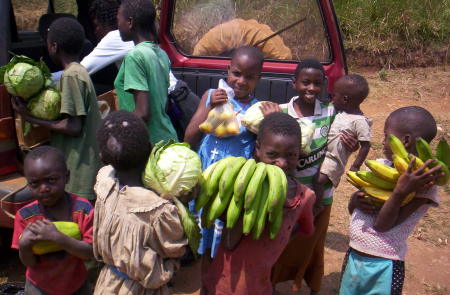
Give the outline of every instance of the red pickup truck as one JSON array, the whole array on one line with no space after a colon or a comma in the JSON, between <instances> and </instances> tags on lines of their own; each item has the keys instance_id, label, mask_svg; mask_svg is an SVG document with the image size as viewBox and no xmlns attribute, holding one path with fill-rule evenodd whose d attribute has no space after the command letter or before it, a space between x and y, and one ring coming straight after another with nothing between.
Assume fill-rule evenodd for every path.
<instances>
[{"instance_id":1,"label":"red pickup truck","mask_svg":"<svg viewBox=\"0 0 450 295\"><path fill-rule=\"evenodd\" d=\"M335 80L346 73L347 69L342 40L337 18L331 0L282 0L278 1L232 0L221 1L213 0L152 0L158 9L160 46L168 53L172 63L172 71L178 79L184 80L199 97L205 90L216 87L219 79L225 77L226 69L230 61L229 53L235 48L242 45L254 45L260 47L266 58L264 65L262 78L255 91L255 96L260 99L283 103L296 94L290 84L298 60L313 57L323 62L328 80L328 86L323 89L323 99L327 99L327 93L331 91ZM50 64L45 46L38 32L38 21L42 14L67 12L77 14L86 31L88 37L93 36L86 10L87 0L54 1L60 3L73 3L60 7L51 0L43 0L41 6L37 7L25 1L7 1L0 1L0 65L6 64L11 57L11 53L25 55L37 60L42 57L49 65L52 70L59 70ZM9 96L0 84L0 228L12 228L14 212L30 201L31 197L26 187L26 182L21 173L21 160L25 152L19 146ZM113 66L92 76L96 89L106 90L111 88L117 68Z\"/></svg>"}]
</instances>

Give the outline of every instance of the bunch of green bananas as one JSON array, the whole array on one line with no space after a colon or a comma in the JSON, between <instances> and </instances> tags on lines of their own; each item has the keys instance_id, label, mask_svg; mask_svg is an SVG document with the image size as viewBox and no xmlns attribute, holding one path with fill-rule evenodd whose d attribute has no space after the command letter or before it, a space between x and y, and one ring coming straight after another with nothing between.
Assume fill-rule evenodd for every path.
<instances>
[{"instance_id":1,"label":"bunch of green bananas","mask_svg":"<svg viewBox=\"0 0 450 295\"><path fill-rule=\"evenodd\" d=\"M406 171L411 161L415 158L414 166L414 170L419 169L429 158L435 161L428 167L432 168L438 165L442 167L441 171L445 174L436 180L436 184L441 186L448 183L450 176L449 168L450 164L450 149L446 139L441 139L437 146L436 155L434 156L428 142L421 138L417 139L416 144L416 149L418 153L418 157L408 153L400 139L392 135L388 138L393 155L393 163L395 168L388 166L374 160L368 160L365 162L370 171L359 171L355 172L347 171L347 180L357 188L365 192L368 197L377 205L381 205L390 197L400 175ZM409 203L414 197L416 193L412 193L405 198L403 205Z\"/></svg>"},{"instance_id":2,"label":"bunch of green bananas","mask_svg":"<svg viewBox=\"0 0 450 295\"><path fill-rule=\"evenodd\" d=\"M201 219L203 228L209 228L215 220L226 212L226 228L233 228L243 212L243 234L252 234L253 239L259 239L264 229L267 217L269 221L269 232L271 240L275 238L282 224L283 212L283 206L286 198L287 188L287 179L282 169L274 165L266 164L261 162L257 163L254 159L247 160L242 157L227 157L209 166L204 172L200 192L196 200L195 210L203 209Z\"/></svg>"}]
</instances>

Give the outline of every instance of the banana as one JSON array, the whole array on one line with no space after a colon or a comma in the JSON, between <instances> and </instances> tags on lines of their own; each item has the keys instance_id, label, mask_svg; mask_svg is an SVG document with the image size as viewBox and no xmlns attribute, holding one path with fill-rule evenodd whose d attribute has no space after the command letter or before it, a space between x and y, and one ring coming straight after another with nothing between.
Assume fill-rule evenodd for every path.
<instances>
[{"instance_id":1,"label":"banana","mask_svg":"<svg viewBox=\"0 0 450 295\"><path fill-rule=\"evenodd\" d=\"M224 197L229 195L233 193L233 190L236 177L242 167L246 161L247 160L243 157L237 157L230 161L230 162L228 166L223 173L220 179L219 186L219 196L223 199Z\"/></svg>"},{"instance_id":2,"label":"banana","mask_svg":"<svg viewBox=\"0 0 450 295\"><path fill-rule=\"evenodd\" d=\"M267 173L266 166L266 164L262 162L258 162L256 165L256 168L248 185L245 193L244 206L245 209L249 209L255 199L256 194L258 190L261 186L262 180L263 182L265 178Z\"/></svg>"},{"instance_id":3,"label":"banana","mask_svg":"<svg viewBox=\"0 0 450 295\"><path fill-rule=\"evenodd\" d=\"M357 187L374 186L370 183L365 181L359 177L356 173L356 172L351 171L347 171L347 175L356 185Z\"/></svg>"},{"instance_id":4,"label":"banana","mask_svg":"<svg viewBox=\"0 0 450 295\"><path fill-rule=\"evenodd\" d=\"M449 167L450 167L450 148L448 142L443 138L441 138L441 139L437 145L436 152L436 158L441 161Z\"/></svg>"},{"instance_id":5,"label":"banana","mask_svg":"<svg viewBox=\"0 0 450 295\"><path fill-rule=\"evenodd\" d=\"M260 185L257 189L254 198L253 202L250 204L249 208L245 210L243 220L243 233L247 235L248 234L249 234L252 229L254 225L256 220L259 207L259 204L262 199L261 195L263 191L262 185Z\"/></svg>"},{"instance_id":6,"label":"banana","mask_svg":"<svg viewBox=\"0 0 450 295\"><path fill-rule=\"evenodd\" d=\"M347 181L358 189L362 188L361 187L349 177L347 175L346 179Z\"/></svg>"},{"instance_id":7,"label":"banana","mask_svg":"<svg viewBox=\"0 0 450 295\"><path fill-rule=\"evenodd\" d=\"M207 185L211 175L213 171L219 162L215 162L202 172L202 182L200 186L200 190L199 194L196 199L195 204L195 208L194 206L195 211L198 211L207 204L210 199L211 195L207 195Z\"/></svg>"},{"instance_id":8,"label":"banana","mask_svg":"<svg viewBox=\"0 0 450 295\"><path fill-rule=\"evenodd\" d=\"M444 173L444 176L441 177L436 180L435 183L440 186L442 186L446 185L450 178L450 172L448 166L443 162L439 160L435 159L436 163L441 166L441 170L440 171Z\"/></svg>"},{"instance_id":9,"label":"banana","mask_svg":"<svg viewBox=\"0 0 450 295\"><path fill-rule=\"evenodd\" d=\"M282 225L283 217L283 210L284 206L280 206L276 208L276 209L273 213L273 218L269 225L269 235L270 239L275 239Z\"/></svg>"},{"instance_id":10,"label":"banana","mask_svg":"<svg viewBox=\"0 0 450 295\"><path fill-rule=\"evenodd\" d=\"M240 216L240 214L243 208L244 203L244 199L243 198L237 199L235 194L233 194L232 198L228 206L227 212L227 216L226 227L229 228L233 228L238 220Z\"/></svg>"},{"instance_id":11,"label":"banana","mask_svg":"<svg viewBox=\"0 0 450 295\"><path fill-rule=\"evenodd\" d=\"M397 169L390 167L375 160L367 160L365 163L375 175L387 181L392 182L396 182L398 179L400 175Z\"/></svg>"},{"instance_id":12,"label":"banana","mask_svg":"<svg viewBox=\"0 0 450 295\"><path fill-rule=\"evenodd\" d=\"M418 138L416 141L416 149L418 153L420 159L424 162L425 162L430 159L434 159L431 148L428 142L421 138Z\"/></svg>"},{"instance_id":13,"label":"banana","mask_svg":"<svg viewBox=\"0 0 450 295\"><path fill-rule=\"evenodd\" d=\"M415 160L413 170L416 170L420 168L424 165L424 163L420 158L413 155L412 154L408 154L408 159L409 157L410 163L414 158ZM426 168L425 168L424 172L426 172L430 169Z\"/></svg>"},{"instance_id":14,"label":"banana","mask_svg":"<svg viewBox=\"0 0 450 295\"><path fill-rule=\"evenodd\" d=\"M213 170L211 175L206 185L207 193L210 197L211 196L215 195L219 185L219 181L223 173L229 164L229 162L233 160L235 158L233 157L227 157L225 158L220 160L214 170Z\"/></svg>"},{"instance_id":15,"label":"banana","mask_svg":"<svg viewBox=\"0 0 450 295\"><path fill-rule=\"evenodd\" d=\"M283 190L280 184L281 184L281 177L280 170L284 175L284 173L281 169L276 166L268 164L266 166L268 182L269 182L268 201L268 212L272 212L274 208L278 205L279 202L281 202L281 195Z\"/></svg>"},{"instance_id":16,"label":"banana","mask_svg":"<svg viewBox=\"0 0 450 295\"><path fill-rule=\"evenodd\" d=\"M207 217L207 224L213 224L215 220L217 217L217 212L221 206L222 201L218 194L218 192L212 201Z\"/></svg>"},{"instance_id":17,"label":"banana","mask_svg":"<svg viewBox=\"0 0 450 295\"><path fill-rule=\"evenodd\" d=\"M373 187L365 187L361 189L365 192L365 193L371 197L375 198L378 202L383 202L387 201L392 194L393 192L388 190L384 190L379 188ZM406 205L407 204L414 198L415 194L415 192L411 192L408 196L407 195L401 205L402 206Z\"/></svg>"},{"instance_id":18,"label":"banana","mask_svg":"<svg viewBox=\"0 0 450 295\"><path fill-rule=\"evenodd\" d=\"M208 217L211 206L212 205L212 201L209 201L203 208L203 210L201 214L201 227L207 229L211 227L213 223L214 222L209 221Z\"/></svg>"},{"instance_id":19,"label":"banana","mask_svg":"<svg viewBox=\"0 0 450 295\"><path fill-rule=\"evenodd\" d=\"M393 158L392 158L394 166L398 171L401 175L402 174L407 171L409 163L408 165L408 162L406 160L395 154L393 154Z\"/></svg>"},{"instance_id":20,"label":"banana","mask_svg":"<svg viewBox=\"0 0 450 295\"><path fill-rule=\"evenodd\" d=\"M387 190L391 190L395 188L395 183L390 182L380 178L376 176L373 172L369 171L360 171L356 172L356 175L363 180L370 183L371 184L376 187Z\"/></svg>"},{"instance_id":21,"label":"banana","mask_svg":"<svg viewBox=\"0 0 450 295\"><path fill-rule=\"evenodd\" d=\"M241 169L239 173L236 178L236 180L234 184L234 193L236 200L237 201L242 199L248 184L256 168L256 161L253 159L248 159Z\"/></svg>"},{"instance_id":22,"label":"banana","mask_svg":"<svg viewBox=\"0 0 450 295\"><path fill-rule=\"evenodd\" d=\"M399 138L393 135L390 135L388 138L389 144L391 149L393 153L407 161L408 157L408 153L405 148L403 144Z\"/></svg>"},{"instance_id":23,"label":"banana","mask_svg":"<svg viewBox=\"0 0 450 295\"><path fill-rule=\"evenodd\" d=\"M253 239L258 240L260 237L264 229L267 217L267 212L269 205L269 199L268 195L269 191L269 184L267 180L263 182L262 187L262 191L260 195L259 205L257 211L257 215L255 223L252 230L252 235Z\"/></svg>"}]
</instances>

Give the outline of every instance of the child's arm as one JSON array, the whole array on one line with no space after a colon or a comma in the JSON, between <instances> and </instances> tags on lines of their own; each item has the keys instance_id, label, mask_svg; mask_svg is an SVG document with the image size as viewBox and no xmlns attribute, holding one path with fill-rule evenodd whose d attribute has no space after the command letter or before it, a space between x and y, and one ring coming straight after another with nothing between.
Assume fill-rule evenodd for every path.
<instances>
[{"instance_id":1,"label":"child's arm","mask_svg":"<svg viewBox=\"0 0 450 295\"><path fill-rule=\"evenodd\" d=\"M227 102L228 98L225 90L221 89L217 89L212 92L210 104L207 107L206 104L208 97L209 91L205 92L200 101L197 109L186 129L184 140L185 142L189 143L192 148L196 149L199 142L202 136L202 134L198 127L202 122L206 120L209 111L216 106Z\"/></svg>"},{"instance_id":2,"label":"child's arm","mask_svg":"<svg viewBox=\"0 0 450 295\"><path fill-rule=\"evenodd\" d=\"M82 116L77 116L73 117L66 114L62 115L62 119L53 121L40 119L31 116L23 100L17 97L12 97L12 105L15 111L22 115L23 119L33 124L37 124L56 132L62 133L67 135L76 137L80 135L82 130L83 118Z\"/></svg>"},{"instance_id":3,"label":"child's arm","mask_svg":"<svg viewBox=\"0 0 450 295\"><path fill-rule=\"evenodd\" d=\"M19 243L19 256L22 263L27 267L33 267L36 265L37 261L37 257L33 254L32 250L32 246L36 243L35 238L35 233L31 232L27 227L23 232L20 238Z\"/></svg>"},{"instance_id":4,"label":"child's arm","mask_svg":"<svg viewBox=\"0 0 450 295\"><path fill-rule=\"evenodd\" d=\"M72 255L85 260L89 259L94 258L93 254L92 245L81 240L78 240L63 234L57 230L53 223L47 220L39 220L28 226L29 230L35 234L34 240L37 241L45 240L54 242L59 245L67 252Z\"/></svg>"},{"instance_id":5,"label":"child's arm","mask_svg":"<svg viewBox=\"0 0 450 295\"><path fill-rule=\"evenodd\" d=\"M314 216L318 215L321 212L323 208L323 201L324 185L330 181L327 175L319 172L317 177L315 179L313 184L314 190L316 196L316 200L314 204L313 213L314 211Z\"/></svg>"},{"instance_id":6,"label":"child's arm","mask_svg":"<svg viewBox=\"0 0 450 295\"><path fill-rule=\"evenodd\" d=\"M359 141L359 143L361 147L359 150L358 154L354 162L350 168L350 171L358 171L366 158L369 152L370 148L371 145L369 141Z\"/></svg>"},{"instance_id":7,"label":"child's arm","mask_svg":"<svg viewBox=\"0 0 450 295\"><path fill-rule=\"evenodd\" d=\"M357 208L362 211L369 214L373 214L378 211L378 208L373 205L371 201L367 198L366 197L364 192L358 191L351 196L348 206L348 208L350 215L352 214L355 208Z\"/></svg>"},{"instance_id":8,"label":"child's arm","mask_svg":"<svg viewBox=\"0 0 450 295\"><path fill-rule=\"evenodd\" d=\"M436 166L425 173L425 169L434 161L430 160L426 161L424 166L414 171L413 172L414 159L409 165L408 169L405 173L401 175L392 194L382 207L376 218L374 225L374 229L380 232L384 232L389 230L402 222L421 206L428 202L428 200L423 198L414 198L409 204L402 207L400 206L404 200L410 193L415 192L426 187L430 187L430 184L438 178L442 176L442 172L439 173L441 166Z\"/></svg>"}]
</instances>

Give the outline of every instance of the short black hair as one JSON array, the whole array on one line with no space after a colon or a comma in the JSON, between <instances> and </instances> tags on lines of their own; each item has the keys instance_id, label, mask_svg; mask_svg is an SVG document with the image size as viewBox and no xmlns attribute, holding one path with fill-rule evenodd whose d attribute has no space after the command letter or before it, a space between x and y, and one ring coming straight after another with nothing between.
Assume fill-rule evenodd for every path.
<instances>
[{"instance_id":1,"label":"short black hair","mask_svg":"<svg viewBox=\"0 0 450 295\"><path fill-rule=\"evenodd\" d=\"M351 85L351 93L353 93L354 97L359 103L363 101L368 96L369 92L369 86L367 81L363 76L356 74L348 74L350 75L345 75L338 79L338 81L344 81Z\"/></svg>"},{"instance_id":2,"label":"short black hair","mask_svg":"<svg viewBox=\"0 0 450 295\"><path fill-rule=\"evenodd\" d=\"M68 17L57 18L54 22L52 22L48 30L47 39L51 42L55 42L61 50L68 54L80 54L82 50L84 44L85 36L84 30L82 26L76 19Z\"/></svg>"},{"instance_id":3,"label":"short black hair","mask_svg":"<svg viewBox=\"0 0 450 295\"><path fill-rule=\"evenodd\" d=\"M61 167L65 172L67 169L67 167L64 154L63 155L62 151L54 147L46 145L42 146L40 146L33 149L26 155L24 162L25 163L30 160L44 159L48 159L51 158L55 160L57 164L61 165Z\"/></svg>"},{"instance_id":4,"label":"short black hair","mask_svg":"<svg viewBox=\"0 0 450 295\"><path fill-rule=\"evenodd\" d=\"M385 121L393 124L392 128L403 134L411 134L416 138L421 137L428 142L431 142L437 134L437 125L435 120L431 113L425 109L421 107L417 106L410 106L406 107L403 107L396 110L391 113Z\"/></svg>"},{"instance_id":5,"label":"short black hair","mask_svg":"<svg viewBox=\"0 0 450 295\"><path fill-rule=\"evenodd\" d=\"M264 56L260 49L256 47L248 45L246 46L242 46L234 50L233 51L231 56L232 60L236 57L241 55L245 55L251 57L255 62L258 66L258 67L261 71L263 66L264 60Z\"/></svg>"},{"instance_id":6,"label":"short black hair","mask_svg":"<svg viewBox=\"0 0 450 295\"><path fill-rule=\"evenodd\" d=\"M116 170L128 170L143 166L147 161L151 148L148 131L144 121L132 113L124 110L120 110L111 113L105 118L97 132L97 138L101 155L102 161L113 166Z\"/></svg>"},{"instance_id":7,"label":"short black hair","mask_svg":"<svg viewBox=\"0 0 450 295\"><path fill-rule=\"evenodd\" d=\"M285 113L281 112L276 112L268 115L264 118L260 125L257 137L257 141L261 142L264 137L270 134L294 137L298 138L299 146L301 143L301 131L300 126L296 119L289 115Z\"/></svg>"},{"instance_id":8,"label":"short black hair","mask_svg":"<svg viewBox=\"0 0 450 295\"><path fill-rule=\"evenodd\" d=\"M93 0L89 8L89 16L94 19L95 19L97 23L103 26L110 27L117 29L117 14L119 6L119 2L116 0Z\"/></svg>"},{"instance_id":9,"label":"short black hair","mask_svg":"<svg viewBox=\"0 0 450 295\"><path fill-rule=\"evenodd\" d=\"M133 24L139 29L145 32L149 32L153 34L157 39L157 33L155 24L156 16L156 10L151 0L124 0L120 3L125 17L129 17L133 18Z\"/></svg>"},{"instance_id":10,"label":"short black hair","mask_svg":"<svg viewBox=\"0 0 450 295\"><path fill-rule=\"evenodd\" d=\"M307 69L311 68L320 70L323 75L324 76L325 76L325 72L323 66L318 60L314 59L304 59L298 64L295 70L295 78L297 79L302 69Z\"/></svg>"}]
</instances>

